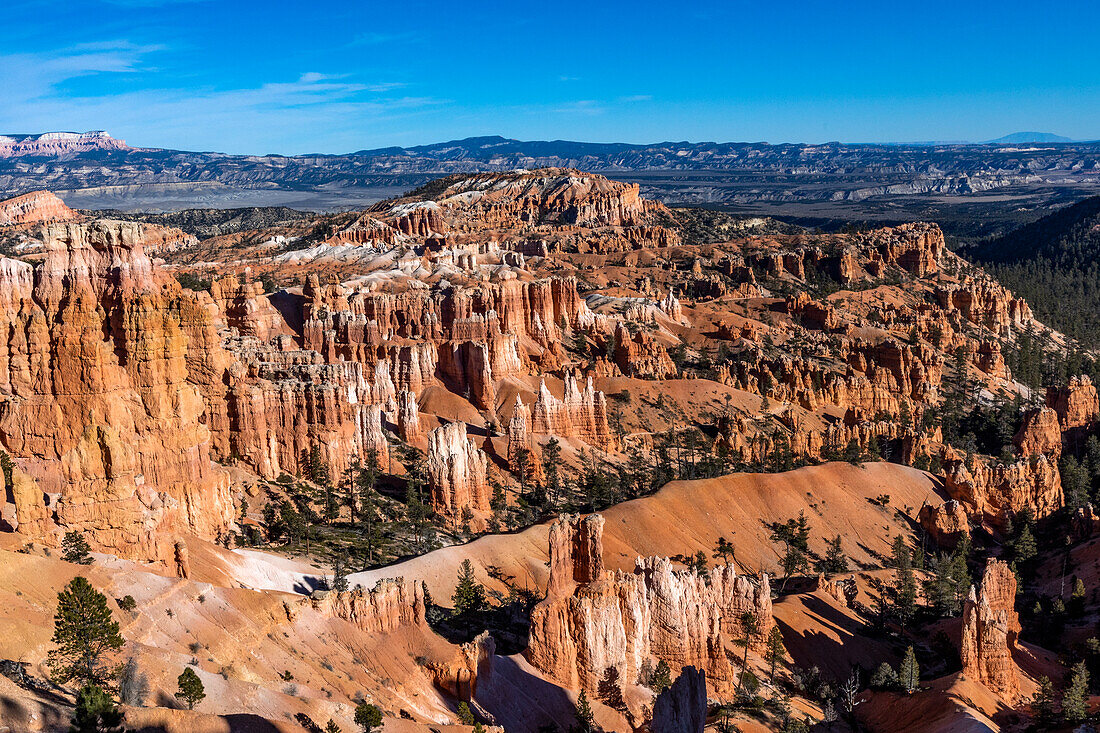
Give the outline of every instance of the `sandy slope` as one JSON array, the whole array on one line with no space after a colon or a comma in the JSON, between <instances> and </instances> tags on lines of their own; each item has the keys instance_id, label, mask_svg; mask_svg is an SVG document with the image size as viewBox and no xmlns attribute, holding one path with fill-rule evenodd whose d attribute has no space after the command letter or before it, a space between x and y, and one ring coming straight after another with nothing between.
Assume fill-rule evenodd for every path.
<instances>
[{"instance_id":1,"label":"sandy slope","mask_svg":"<svg viewBox=\"0 0 1100 733\"><path fill-rule=\"evenodd\" d=\"M825 540L839 533L853 562L878 564L873 555L888 553L894 535L912 532L912 521L924 501L942 501L934 481L925 473L897 464L869 463L860 468L844 463L833 463L780 474L734 474L718 478L670 483L653 495L605 510L605 562L612 569L630 569L636 556L688 554L702 549L710 554L719 536L726 536L735 545L737 562L747 571L777 571L777 555L768 538L767 522L786 520L804 509L812 529L811 549L823 553ZM424 579L435 598L444 604L451 595L460 563L469 557L487 584L499 586L484 570L492 565L515 577L518 585L543 588L548 571L547 525L539 525L515 534L487 536L464 545L445 548L389 567L352 575L350 581L368 586L383 577L404 576ZM881 494L890 494L892 503L885 509L867 501Z\"/></svg>"}]
</instances>

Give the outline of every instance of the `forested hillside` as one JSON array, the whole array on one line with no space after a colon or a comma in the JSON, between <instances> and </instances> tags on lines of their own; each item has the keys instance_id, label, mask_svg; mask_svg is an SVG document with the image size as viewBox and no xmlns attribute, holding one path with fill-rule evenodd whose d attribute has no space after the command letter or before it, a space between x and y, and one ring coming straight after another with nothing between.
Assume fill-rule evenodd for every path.
<instances>
[{"instance_id":1,"label":"forested hillside","mask_svg":"<svg viewBox=\"0 0 1100 733\"><path fill-rule=\"evenodd\" d=\"M1100 253L1100 197L1091 197L979 246L968 256L981 262L1004 284L1031 304L1037 318L1051 326L1077 339L1086 347L1100 346L1100 267L1096 264Z\"/></svg>"}]
</instances>

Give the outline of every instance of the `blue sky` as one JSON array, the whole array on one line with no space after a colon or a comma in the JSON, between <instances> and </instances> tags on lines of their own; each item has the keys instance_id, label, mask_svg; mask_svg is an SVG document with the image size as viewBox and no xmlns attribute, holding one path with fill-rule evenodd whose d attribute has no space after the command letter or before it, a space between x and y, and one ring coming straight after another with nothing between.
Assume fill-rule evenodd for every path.
<instances>
[{"instance_id":1,"label":"blue sky","mask_svg":"<svg viewBox=\"0 0 1100 733\"><path fill-rule=\"evenodd\" d=\"M531 139L649 142L664 140L845 141L981 140L1020 130L1049 131L1075 138L1100 139L1100 47L1091 37L1100 20L1100 4L997 2L625 2L618 0L514 2L232 2L228 0L93 0L50 2L9 0L0 29L0 133L104 129L134 145L244 153L344 152L390 145L412 145L485 134Z\"/></svg>"}]
</instances>

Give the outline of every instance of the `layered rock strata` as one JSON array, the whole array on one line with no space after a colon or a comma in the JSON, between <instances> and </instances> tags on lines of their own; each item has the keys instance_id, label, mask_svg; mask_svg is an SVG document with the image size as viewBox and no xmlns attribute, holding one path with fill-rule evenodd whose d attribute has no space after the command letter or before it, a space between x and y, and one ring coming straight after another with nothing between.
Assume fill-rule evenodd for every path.
<instances>
[{"instance_id":1,"label":"layered rock strata","mask_svg":"<svg viewBox=\"0 0 1100 733\"><path fill-rule=\"evenodd\" d=\"M530 431L539 434L550 434L562 437L576 437L603 448L609 448L615 443L608 423L606 399L603 393L594 389L592 378L587 378L583 391L579 388L577 379L570 371L564 375L564 394L562 399L555 398L543 380L540 385L538 397L531 414Z\"/></svg>"},{"instance_id":2,"label":"layered rock strata","mask_svg":"<svg viewBox=\"0 0 1100 733\"><path fill-rule=\"evenodd\" d=\"M761 644L773 625L770 590L766 576L758 583L736 574L732 565L713 568L706 577L691 571L674 571L668 558L639 558L633 572L604 573L602 562L602 516L562 517L550 529L550 578L546 597L532 612L530 642L526 655L532 664L563 685L595 692L610 668L623 680L634 680L645 662L665 661L675 671L688 664L706 670L708 679L720 690L732 685L735 676L725 646L743 635L742 613L753 613L761 630L751 643Z\"/></svg>"},{"instance_id":3,"label":"layered rock strata","mask_svg":"<svg viewBox=\"0 0 1100 733\"><path fill-rule=\"evenodd\" d=\"M67 529L83 531L95 547L126 557L174 562L174 535L186 531L214 538L230 530L233 514L227 476L212 464L211 434L203 419L205 408L200 392L188 381L187 340L179 314L195 305L194 295L154 268L142 247L142 225L127 222L100 221L86 224L56 223L45 227L45 258L37 268L14 260L0 258L0 299L5 337L0 346L0 442L22 472L37 484L35 490L13 477L14 529L37 540L56 541Z\"/></svg>"}]
</instances>

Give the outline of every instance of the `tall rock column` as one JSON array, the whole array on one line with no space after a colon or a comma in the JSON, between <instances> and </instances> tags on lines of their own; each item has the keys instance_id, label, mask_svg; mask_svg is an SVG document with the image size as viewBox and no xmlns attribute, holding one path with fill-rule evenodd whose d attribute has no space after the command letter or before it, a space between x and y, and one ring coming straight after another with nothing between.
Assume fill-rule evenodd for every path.
<instances>
[{"instance_id":1,"label":"tall rock column","mask_svg":"<svg viewBox=\"0 0 1100 733\"><path fill-rule=\"evenodd\" d=\"M991 560L986 566L979 589L972 588L963 610L963 627L960 653L964 674L983 683L994 692L1010 702L1015 702L1020 695L1019 672L1011 656L1021 627L1014 607L1017 585L1015 576L1005 561Z\"/></svg>"},{"instance_id":2,"label":"tall rock column","mask_svg":"<svg viewBox=\"0 0 1100 733\"><path fill-rule=\"evenodd\" d=\"M433 508L444 515L457 516L466 506L475 511L490 511L490 492L487 473L488 463L485 453L476 447L468 437L465 422L453 422L433 430L428 434L429 446L427 456L427 466Z\"/></svg>"},{"instance_id":3,"label":"tall rock column","mask_svg":"<svg viewBox=\"0 0 1100 733\"><path fill-rule=\"evenodd\" d=\"M408 443L417 440L423 436L419 418L418 404L415 393L409 390L404 390L398 395L397 416L398 431L402 440Z\"/></svg>"}]
</instances>

